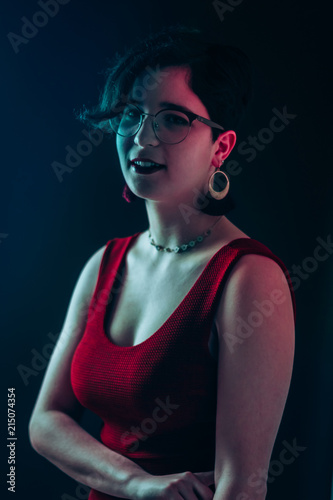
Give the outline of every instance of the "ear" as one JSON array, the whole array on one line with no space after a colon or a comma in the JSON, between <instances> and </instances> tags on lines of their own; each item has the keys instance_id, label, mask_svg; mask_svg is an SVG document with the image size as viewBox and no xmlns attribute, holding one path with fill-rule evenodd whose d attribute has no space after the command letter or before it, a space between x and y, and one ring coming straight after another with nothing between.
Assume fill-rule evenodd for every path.
<instances>
[{"instance_id":1,"label":"ear","mask_svg":"<svg viewBox=\"0 0 333 500\"><path fill-rule=\"evenodd\" d=\"M220 134L213 145L213 156L211 162L217 169L221 165L222 161L226 159L229 155L234 147L237 139L236 133L232 130L228 130Z\"/></svg>"}]
</instances>

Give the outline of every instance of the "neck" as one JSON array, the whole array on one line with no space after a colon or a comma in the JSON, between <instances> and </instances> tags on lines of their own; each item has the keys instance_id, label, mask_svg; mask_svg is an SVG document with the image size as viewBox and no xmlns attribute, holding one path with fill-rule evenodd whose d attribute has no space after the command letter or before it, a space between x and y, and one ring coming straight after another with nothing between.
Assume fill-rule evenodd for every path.
<instances>
[{"instance_id":1,"label":"neck","mask_svg":"<svg viewBox=\"0 0 333 500\"><path fill-rule=\"evenodd\" d=\"M225 232L225 225L227 221L225 217L208 215L200 211L187 206L188 205L169 206L150 200L146 200L146 205L147 213L151 235L157 245L172 248L185 244L201 235L211 226L215 223L212 234L207 237L211 241L214 233L221 236L221 232ZM208 244L204 240L200 245Z\"/></svg>"}]
</instances>

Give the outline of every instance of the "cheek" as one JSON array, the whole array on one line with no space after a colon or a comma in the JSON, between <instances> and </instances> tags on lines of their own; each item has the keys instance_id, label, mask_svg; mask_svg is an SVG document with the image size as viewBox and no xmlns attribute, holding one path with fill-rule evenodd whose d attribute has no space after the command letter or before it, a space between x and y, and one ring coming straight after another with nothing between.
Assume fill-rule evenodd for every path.
<instances>
[{"instance_id":1,"label":"cheek","mask_svg":"<svg viewBox=\"0 0 333 500\"><path fill-rule=\"evenodd\" d=\"M199 172L209 168L211 156L211 143L205 138L200 137L193 141L189 144L186 152L184 152L184 160L186 164L194 169Z\"/></svg>"},{"instance_id":2,"label":"cheek","mask_svg":"<svg viewBox=\"0 0 333 500\"><path fill-rule=\"evenodd\" d=\"M124 161L125 156L127 156L129 150L132 145L132 141L130 139L132 138L125 138L118 135L116 137L116 147L118 155L120 161Z\"/></svg>"}]
</instances>

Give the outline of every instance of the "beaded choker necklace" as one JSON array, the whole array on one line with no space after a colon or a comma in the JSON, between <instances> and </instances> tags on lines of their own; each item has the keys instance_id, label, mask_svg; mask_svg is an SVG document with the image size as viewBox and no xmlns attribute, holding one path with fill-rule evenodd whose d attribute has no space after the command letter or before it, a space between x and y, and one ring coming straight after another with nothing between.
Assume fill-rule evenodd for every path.
<instances>
[{"instance_id":1,"label":"beaded choker necklace","mask_svg":"<svg viewBox=\"0 0 333 500\"><path fill-rule=\"evenodd\" d=\"M172 252L177 253L181 253L191 249L192 248L198 243L201 243L205 237L206 238L209 234L211 234L213 228L222 217L221 215L214 223L214 224L209 227L203 234L199 236L195 239L190 241L189 243L174 247L174 248L165 247L161 245L157 245L151 235L150 229L149 228L148 235L151 244L155 247L157 251L161 251L170 253Z\"/></svg>"}]
</instances>

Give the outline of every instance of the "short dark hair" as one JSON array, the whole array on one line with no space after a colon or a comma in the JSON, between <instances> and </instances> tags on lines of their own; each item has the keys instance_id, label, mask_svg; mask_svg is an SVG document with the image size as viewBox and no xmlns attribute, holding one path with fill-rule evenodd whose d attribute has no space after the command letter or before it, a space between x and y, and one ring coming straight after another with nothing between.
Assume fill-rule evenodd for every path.
<instances>
[{"instance_id":1,"label":"short dark hair","mask_svg":"<svg viewBox=\"0 0 333 500\"><path fill-rule=\"evenodd\" d=\"M153 69L162 69L168 66L186 67L190 69L188 84L194 93L201 99L207 110L211 120L223 126L225 130L233 130L237 131L237 127L252 96L252 66L248 57L241 49L209 40L199 29L192 28L177 24L165 27L141 40L122 55L116 53L105 71L106 81L103 89L100 94L98 104L89 109L85 106L75 114L77 118L89 126L106 130L107 117L123 103L131 90L135 79L148 68ZM213 127L212 132L213 143L222 131Z\"/></svg>"}]
</instances>

